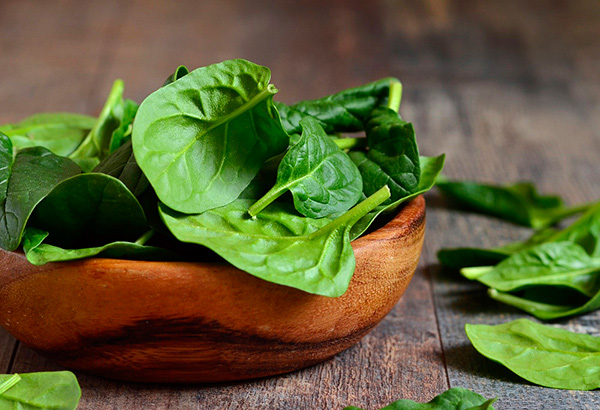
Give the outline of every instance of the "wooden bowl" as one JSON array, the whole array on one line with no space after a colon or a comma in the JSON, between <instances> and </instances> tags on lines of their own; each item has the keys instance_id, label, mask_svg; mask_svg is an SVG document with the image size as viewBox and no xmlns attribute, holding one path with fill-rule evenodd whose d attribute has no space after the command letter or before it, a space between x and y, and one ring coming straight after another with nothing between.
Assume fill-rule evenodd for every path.
<instances>
[{"instance_id":1,"label":"wooden bowl","mask_svg":"<svg viewBox=\"0 0 600 410\"><path fill-rule=\"evenodd\" d=\"M422 247L425 224L425 200L419 197L406 205L396 217L385 226L353 242L357 262L354 276L346 293L338 298L330 298L263 281L224 263L154 262L103 259L99 258L34 266L28 263L22 253L1 251L0 256L0 324L21 342L65 367L115 379L150 382L210 382L261 377L287 372L318 363L353 345L382 320L402 296L416 268Z\"/></svg>"}]
</instances>

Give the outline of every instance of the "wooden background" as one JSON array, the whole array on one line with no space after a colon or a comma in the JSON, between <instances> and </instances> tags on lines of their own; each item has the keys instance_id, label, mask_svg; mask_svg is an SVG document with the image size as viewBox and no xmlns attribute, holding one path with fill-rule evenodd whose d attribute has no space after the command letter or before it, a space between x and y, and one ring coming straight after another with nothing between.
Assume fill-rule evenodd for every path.
<instances>
[{"instance_id":1,"label":"wooden background","mask_svg":"<svg viewBox=\"0 0 600 410\"><path fill-rule=\"evenodd\" d=\"M569 204L600 199L600 4L597 0L541 1L504 0L498 1L340 1L157 1L66 1L0 0L0 122L14 122L39 111L71 111L97 115L115 77L125 80L127 96L138 101L157 88L179 63L192 68L239 56L272 68L274 84L281 90L278 98L286 102L323 95L390 75L402 79L405 91L400 113L415 125L423 155L447 154L447 176L499 182L534 180L543 191L562 194ZM465 323L500 323L525 315L487 299L484 289L438 267L435 256L438 248L471 245L493 246L525 236L528 230L449 208L434 192L428 195L428 222L425 247L417 274L403 299L387 318L356 346L321 365L279 377L247 382L199 386L167 386L124 383L78 374L83 391L80 409L339 409L350 404L375 410L401 397L425 401L453 386L468 387L487 397L499 396L498 409L599 409L600 392L561 391L533 386L479 355L471 347L462 329ZM5 372L28 372L57 368L0 330L0 365ZM600 314L596 313L555 323L573 330L599 335Z\"/></svg>"}]
</instances>

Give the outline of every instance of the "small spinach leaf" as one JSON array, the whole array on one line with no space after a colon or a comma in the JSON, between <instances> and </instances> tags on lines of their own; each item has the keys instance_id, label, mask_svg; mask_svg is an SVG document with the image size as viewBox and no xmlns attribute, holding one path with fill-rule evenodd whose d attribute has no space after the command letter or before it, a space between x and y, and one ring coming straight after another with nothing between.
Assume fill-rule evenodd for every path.
<instances>
[{"instance_id":1,"label":"small spinach leaf","mask_svg":"<svg viewBox=\"0 0 600 410\"><path fill-rule=\"evenodd\" d=\"M161 88L149 96L140 106L133 129L133 147L136 159L162 202L169 207L180 212L197 213L228 204L237 198L257 174L265 160L282 152L287 148L289 138L281 126L277 112L273 107L272 98L277 90L269 83L270 71L266 68L244 60L231 60L195 70L166 87Z\"/></svg>"},{"instance_id":2,"label":"small spinach leaf","mask_svg":"<svg viewBox=\"0 0 600 410\"><path fill-rule=\"evenodd\" d=\"M389 189L385 187L335 220L304 218L296 215L290 205L282 203L274 203L254 218L247 216L247 210L252 201L237 200L226 206L214 209L198 215L182 215L161 205L160 212L165 224L180 241L191 242L206 246L240 269L268 281L297 288L310 293L333 297L340 296L346 291L355 267L354 253L350 244L349 232L355 222L389 197Z\"/></svg>"},{"instance_id":3,"label":"small spinach leaf","mask_svg":"<svg viewBox=\"0 0 600 410\"><path fill-rule=\"evenodd\" d=\"M31 214L40 201L45 197L62 181L81 172L80 168L71 160L54 154L42 147L33 147L24 149L18 152L11 167L11 158L5 153L0 156L0 169L9 168L10 172L5 200L0 201L0 247L9 251L15 250L19 246L24 228ZM6 174L3 170L3 181Z\"/></svg>"},{"instance_id":4,"label":"small spinach leaf","mask_svg":"<svg viewBox=\"0 0 600 410\"><path fill-rule=\"evenodd\" d=\"M256 215L281 195L288 190L292 192L295 207L302 215L312 218L320 218L346 211L358 202L362 193L362 180L359 170L346 154L327 136L317 121L313 118L308 117L301 120L302 132L300 139L292 145L281 161L277 173L277 181L270 191L249 208L248 213L252 216Z\"/></svg>"},{"instance_id":5,"label":"small spinach leaf","mask_svg":"<svg viewBox=\"0 0 600 410\"><path fill-rule=\"evenodd\" d=\"M190 73L186 66L180 65L182 66L177 67L177 68L174 73L167 78L163 84L163 87L172 83L176 81L186 75Z\"/></svg>"},{"instance_id":6,"label":"small spinach leaf","mask_svg":"<svg viewBox=\"0 0 600 410\"><path fill-rule=\"evenodd\" d=\"M37 206L32 216L31 225L37 228L50 232L54 243L68 247L80 247L84 245L102 244L123 239L136 238L147 230L147 223L142 207L134 196L121 181L109 175L97 173L85 173L66 179L55 186L52 190Z\"/></svg>"},{"instance_id":7,"label":"small spinach leaf","mask_svg":"<svg viewBox=\"0 0 600 410\"><path fill-rule=\"evenodd\" d=\"M79 402L81 395L81 390L74 374L68 371L28 373L19 374L19 381L8 389L0 394L0 408L5 409L32 409L75 410ZM0 384L10 379L14 380L14 375L0 375Z\"/></svg>"},{"instance_id":8,"label":"small spinach leaf","mask_svg":"<svg viewBox=\"0 0 600 410\"><path fill-rule=\"evenodd\" d=\"M437 396L427 403L421 403L406 399L397 401L379 410L494 410L493 404L497 399L491 399L487 400L479 394L467 389L459 387L455 387ZM356 407L350 406L343 410L362 410Z\"/></svg>"},{"instance_id":9,"label":"small spinach leaf","mask_svg":"<svg viewBox=\"0 0 600 410\"><path fill-rule=\"evenodd\" d=\"M131 140L132 129L135 116L139 107L137 103L126 98L123 102L123 115L118 126L112 133L109 144L109 155L127 142Z\"/></svg>"},{"instance_id":10,"label":"small spinach leaf","mask_svg":"<svg viewBox=\"0 0 600 410\"><path fill-rule=\"evenodd\" d=\"M128 189L137 197L144 193L150 184L136 162L133 152L131 139L106 158L91 171L94 172L106 174L118 179L123 182Z\"/></svg>"},{"instance_id":11,"label":"small spinach leaf","mask_svg":"<svg viewBox=\"0 0 600 410\"><path fill-rule=\"evenodd\" d=\"M467 335L478 352L490 359L503 365L521 377L533 383L547 387L576 390L592 390L600 387L600 337L575 333L562 329L540 324L526 319L519 319L505 324L492 326L467 324L465 327Z\"/></svg>"},{"instance_id":12,"label":"small spinach leaf","mask_svg":"<svg viewBox=\"0 0 600 410\"><path fill-rule=\"evenodd\" d=\"M0 132L3 132L10 137L15 148L19 149L36 146L41 146L60 156L68 156L78 147L97 121L94 117L84 115L68 113L41 113L29 117L17 124L9 124L0 126Z\"/></svg>"},{"instance_id":13,"label":"small spinach leaf","mask_svg":"<svg viewBox=\"0 0 600 410\"><path fill-rule=\"evenodd\" d=\"M540 196L533 184L526 182L505 186L501 186L464 181L458 182L445 181L438 182L438 186L442 192L462 204L477 211L504 219L518 224L538 229L552 225L568 217L589 209L589 204L572 207L564 207L562 200L556 196Z\"/></svg>"},{"instance_id":14,"label":"small spinach leaf","mask_svg":"<svg viewBox=\"0 0 600 410\"><path fill-rule=\"evenodd\" d=\"M27 227L23 236L23 249L28 261L35 265L42 265L49 262L66 261L92 257L138 260L155 261L175 260L179 257L172 252L161 248L145 245L141 240L136 242L116 241L100 246L85 248L67 249L44 243L49 234L47 232L34 228Z\"/></svg>"},{"instance_id":15,"label":"small spinach leaf","mask_svg":"<svg viewBox=\"0 0 600 410\"><path fill-rule=\"evenodd\" d=\"M385 78L375 82L342 91L338 93L319 99L302 101L289 106L279 102L275 103L285 130L290 134L299 134L301 130L300 120L306 117L312 117L316 119L328 134L339 132L349 132L362 131L364 121L375 108L385 103L388 97L391 84L400 83L396 78Z\"/></svg>"}]
</instances>

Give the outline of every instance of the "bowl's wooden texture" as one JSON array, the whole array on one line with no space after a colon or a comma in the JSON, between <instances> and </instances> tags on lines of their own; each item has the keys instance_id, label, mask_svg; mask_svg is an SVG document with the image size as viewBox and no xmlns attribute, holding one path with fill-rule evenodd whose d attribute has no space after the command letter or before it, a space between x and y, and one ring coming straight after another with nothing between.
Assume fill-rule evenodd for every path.
<instances>
[{"instance_id":1,"label":"bowl's wooden texture","mask_svg":"<svg viewBox=\"0 0 600 410\"><path fill-rule=\"evenodd\" d=\"M65 367L116 379L152 382L209 382L252 378L284 373L320 362L351 346L382 320L402 296L416 268L422 247L425 224L425 200L420 196L410 203L387 225L353 242L357 263L355 273L347 292L339 298L330 298L263 281L226 264L149 262L106 259L94 259L34 266L28 263L22 253L3 251L0 255L0 324L20 341Z\"/></svg>"}]
</instances>

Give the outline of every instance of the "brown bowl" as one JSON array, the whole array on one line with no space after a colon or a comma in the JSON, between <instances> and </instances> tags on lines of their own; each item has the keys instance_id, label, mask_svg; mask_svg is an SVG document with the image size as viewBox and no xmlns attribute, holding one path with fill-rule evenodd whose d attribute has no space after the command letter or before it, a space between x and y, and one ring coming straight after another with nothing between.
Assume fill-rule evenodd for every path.
<instances>
[{"instance_id":1,"label":"brown bowl","mask_svg":"<svg viewBox=\"0 0 600 410\"><path fill-rule=\"evenodd\" d=\"M353 242L356 259L356 269L348 290L342 297L332 298L310 294L296 289L263 281L224 263L154 262L120 260L99 258L34 266L29 264L22 253L1 251L0 256L0 324L23 343L64 367L116 379L150 382L210 382L252 378L280 374L318 363L353 345L382 320L402 296L415 271L422 248L425 224L425 200L418 197L405 206L398 215L385 226Z\"/></svg>"}]
</instances>

